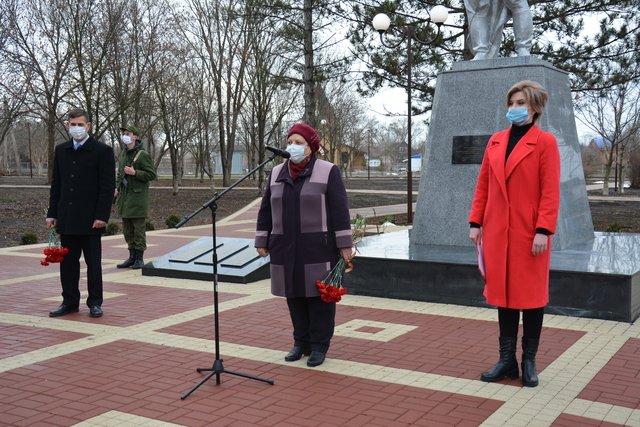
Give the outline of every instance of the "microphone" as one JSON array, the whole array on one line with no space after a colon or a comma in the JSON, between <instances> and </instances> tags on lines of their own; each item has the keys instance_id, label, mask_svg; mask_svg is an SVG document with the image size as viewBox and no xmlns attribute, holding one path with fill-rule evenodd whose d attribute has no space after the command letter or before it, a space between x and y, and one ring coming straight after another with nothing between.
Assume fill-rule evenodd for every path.
<instances>
[{"instance_id":1,"label":"microphone","mask_svg":"<svg viewBox=\"0 0 640 427\"><path fill-rule=\"evenodd\" d=\"M269 146L265 146L266 149L274 154L282 157L286 159L289 159L291 156L292 155L288 152L284 150L277 148Z\"/></svg>"}]
</instances>

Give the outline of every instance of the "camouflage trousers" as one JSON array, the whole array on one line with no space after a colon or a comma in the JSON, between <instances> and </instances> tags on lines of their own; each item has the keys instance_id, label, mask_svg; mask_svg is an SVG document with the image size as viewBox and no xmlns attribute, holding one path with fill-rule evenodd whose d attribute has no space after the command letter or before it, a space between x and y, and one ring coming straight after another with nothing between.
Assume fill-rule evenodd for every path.
<instances>
[{"instance_id":1,"label":"camouflage trousers","mask_svg":"<svg viewBox=\"0 0 640 427\"><path fill-rule=\"evenodd\" d=\"M145 251L147 247L146 242L146 218L122 218L124 238L128 245L128 249L135 250Z\"/></svg>"}]
</instances>

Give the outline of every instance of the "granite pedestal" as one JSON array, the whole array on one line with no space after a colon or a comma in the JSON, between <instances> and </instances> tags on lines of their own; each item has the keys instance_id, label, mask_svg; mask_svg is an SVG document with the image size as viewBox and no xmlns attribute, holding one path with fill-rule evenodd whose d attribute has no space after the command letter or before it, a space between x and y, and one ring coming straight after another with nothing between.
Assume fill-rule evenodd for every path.
<instances>
[{"instance_id":1,"label":"granite pedestal","mask_svg":"<svg viewBox=\"0 0 640 427\"><path fill-rule=\"evenodd\" d=\"M484 283L478 272L476 251L474 247L443 245L410 245L409 230L366 237L358 246L359 253L354 261L355 270L345 275L344 282L349 294L472 306L487 306L483 294ZM640 316L640 234L610 233L597 232L591 241L566 250L552 251L550 279L550 302L546 309L547 313L619 321L632 322Z\"/></svg>"},{"instance_id":2,"label":"granite pedestal","mask_svg":"<svg viewBox=\"0 0 640 427\"><path fill-rule=\"evenodd\" d=\"M541 128L554 134L558 142L561 160L560 206L556 234L553 239L550 278L550 301L547 311L551 313L631 322L640 316L640 235L608 234L594 233L584 177L567 73L557 69L549 63L533 57L519 57L455 63L451 70L439 73L437 83L412 233L403 232L366 238L360 246L356 269L344 279L350 293L383 297L477 306L486 306L483 294L484 284L477 270L477 251L468 238L469 232L468 216L480 166L487 142L492 134L510 126L506 119L506 94L511 86L521 80L534 80L543 85L549 93L549 100L540 124Z\"/></svg>"},{"instance_id":3,"label":"granite pedestal","mask_svg":"<svg viewBox=\"0 0 640 427\"><path fill-rule=\"evenodd\" d=\"M549 100L540 124L541 128L554 134L558 142L561 160L561 200L556 233L553 240L553 249L564 249L593 240L593 226L588 202L567 72L554 68L550 63L533 57L516 57L454 63L451 70L442 72L438 76L429 132L423 163L413 231L411 238L412 244L471 246L468 236L468 216L481 161L490 136L500 130L508 128L509 124L506 118L506 94L512 85L522 80L534 80L543 85L549 93Z\"/></svg>"}]
</instances>

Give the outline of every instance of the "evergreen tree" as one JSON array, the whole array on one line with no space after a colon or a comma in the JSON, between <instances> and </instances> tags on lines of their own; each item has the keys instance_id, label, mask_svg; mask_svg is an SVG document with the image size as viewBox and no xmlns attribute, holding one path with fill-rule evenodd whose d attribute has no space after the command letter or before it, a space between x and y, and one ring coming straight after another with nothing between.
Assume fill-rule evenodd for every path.
<instances>
[{"instance_id":1,"label":"evergreen tree","mask_svg":"<svg viewBox=\"0 0 640 427\"><path fill-rule=\"evenodd\" d=\"M586 1L570 0L557 1L545 0L529 0L534 20L534 42L531 53L561 69L570 72L571 89L577 92L601 89L640 77L640 3L636 0L603 1L599 0ZM354 47L354 53L366 67L358 89L364 95L371 95L385 85L406 87L406 47L402 44L394 52L382 46L371 25L372 17L378 13L385 13L392 18L392 27L385 35L390 45L399 42L402 36L402 27L415 23L420 39L430 39L436 27L428 22L428 11L437 4L449 7L450 17L444 27L444 33L438 44L427 46L413 43L413 80L417 111L430 109L437 72L450 67L452 62L470 59L470 54L465 44L467 25L463 0L426 1L422 0L385 1L359 0L336 8L335 12L351 22L348 36ZM500 56L513 56L514 39L512 30L508 25L504 32ZM600 20L597 28L592 22L594 17Z\"/></svg>"}]
</instances>

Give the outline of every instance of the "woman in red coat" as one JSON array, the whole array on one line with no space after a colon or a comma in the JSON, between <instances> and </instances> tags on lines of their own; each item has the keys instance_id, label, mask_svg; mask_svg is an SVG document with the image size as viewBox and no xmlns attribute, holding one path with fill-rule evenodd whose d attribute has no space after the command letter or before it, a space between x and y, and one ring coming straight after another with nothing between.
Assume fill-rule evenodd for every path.
<instances>
[{"instance_id":1,"label":"woman in red coat","mask_svg":"<svg viewBox=\"0 0 640 427\"><path fill-rule=\"evenodd\" d=\"M551 235L555 232L559 206L560 162L556 139L552 134L541 130L537 125L548 98L546 90L538 83L531 81L520 81L507 92L507 117L512 124L510 128L496 133L489 140L480 170L469 218L470 228L469 238L478 246L482 241L485 264L485 295L487 303L498 307L500 359L494 367L481 375L481 380L488 382L499 381L505 377L518 378L519 374L517 361L515 356L520 312L523 311L522 365L522 384L534 388L538 383L535 361L543 322L544 308L548 302L548 293Z\"/></svg>"}]
</instances>

